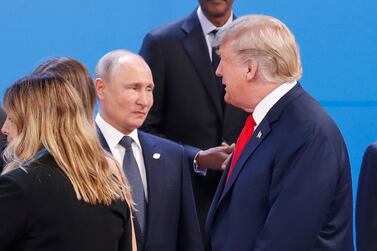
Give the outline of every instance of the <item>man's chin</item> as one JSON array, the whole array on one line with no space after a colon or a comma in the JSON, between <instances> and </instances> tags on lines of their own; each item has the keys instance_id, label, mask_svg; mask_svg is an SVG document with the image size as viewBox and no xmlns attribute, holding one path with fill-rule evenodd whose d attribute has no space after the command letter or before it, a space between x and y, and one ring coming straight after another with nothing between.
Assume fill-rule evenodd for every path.
<instances>
[{"instance_id":1,"label":"man's chin","mask_svg":"<svg viewBox=\"0 0 377 251\"><path fill-rule=\"evenodd\" d=\"M232 104L228 94L227 93L224 95L224 99L225 103L230 104Z\"/></svg>"}]
</instances>

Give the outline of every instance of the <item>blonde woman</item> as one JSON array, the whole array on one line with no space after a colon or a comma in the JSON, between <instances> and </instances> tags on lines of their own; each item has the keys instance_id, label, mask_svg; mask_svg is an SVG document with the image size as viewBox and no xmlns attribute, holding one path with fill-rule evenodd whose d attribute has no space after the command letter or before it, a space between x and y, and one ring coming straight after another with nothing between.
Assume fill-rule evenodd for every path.
<instances>
[{"instance_id":1,"label":"blonde woman","mask_svg":"<svg viewBox=\"0 0 377 251\"><path fill-rule=\"evenodd\" d=\"M114 170L118 170L117 165L106 157L98 141L94 125L88 120L79 95L74 87L69 82L55 74L45 73L26 77L17 81L6 91L3 103L8 116L1 131L8 136L9 144L5 151L5 156L8 162L0 178L0 250L62 250L79 251L106 250L136 250L133 234L129 203L131 199L125 181Z\"/></svg>"}]
</instances>

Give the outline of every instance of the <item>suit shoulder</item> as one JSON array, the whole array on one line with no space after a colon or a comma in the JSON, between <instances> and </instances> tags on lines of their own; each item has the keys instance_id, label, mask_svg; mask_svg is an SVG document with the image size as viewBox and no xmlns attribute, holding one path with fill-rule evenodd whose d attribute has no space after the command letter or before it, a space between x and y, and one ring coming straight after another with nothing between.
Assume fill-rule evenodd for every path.
<instances>
[{"instance_id":1,"label":"suit shoulder","mask_svg":"<svg viewBox=\"0 0 377 251\"><path fill-rule=\"evenodd\" d=\"M308 142L321 142L330 148L327 149L340 153L346 160L346 155L348 155L343 137L339 129L336 124L326 111L322 107L318 101L309 94L304 91L301 95L291 100L283 110L281 116L281 123L278 124L284 129L290 129L291 134L285 136L295 141L303 143Z\"/></svg>"},{"instance_id":2,"label":"suit shoulder","mask_svg":"<svg viewBox=\"0 0 377 251\"><path fill-rule=\"evenodd\" d=\"M370 168L377 171L377 168L374 166L377 165L377 142L374 142L367 147L364 153L362 165L362 168Z\"/></svg>"},{"instance_id":3,"label":"suit shoulder","mask_svg":"<svg viewBox=\"0 0 377 251\"><path fill-rule=\"evenodd\" d=\"M183 24L187 21L188 21L190 17L186 17L179 20L176 20L163 25L149 32L146 36L146 38L157 40L175 40L180 38L183 36L184 32L182 28Z\"/></svg>"},{"instance_id":4,"label":"suit shoulder","mask_svg":"<svg viewBox=\"0 0 377 251\"><path fill-rule=\"evenodd\" d=\"M146 139L150 142L158 145L159 146L166 147L179 150L179 151L183 151L183 146L175 142L168 139L164 138L148 133L147 132L139 131L139 136L142 138Z\"/></svg>"},{"instance_id":5,"label":"suit shoulder","mask_svg":"<svg viewBox=\"0 0 377 251\"><path fill-rule=\"evenodd\" d=\"M3 175L6 178L12 180L16 183L26 191L31 191L33 186L36 184L35 180L40 181L48 176L50 177L55 175L57 168L57 164L48 153L47 156L45 156L28 166L19 167Z\"/></svg>"},{"instance_id":6,"label":"suit shoulder","mask_svg":"<svg viewBox=\"0 0 377 251\"><path fill-rule=\"evenodd\" d=\"M370 146L369 144L365 151L365 154L376 156L377 159L377 142L373 142L375 143L371 143Z\"/></svg>"},{"instance_id":7,"label":"suit shoulder","mask_svg":"<svg viewBox=\"0 0 377 251\"><path fill-rule=\"evenodd\" d=\"M337 126L333 120L324 108L320 104L316 99L309 94L305 92L301 96L294 100L288 107L286 112L290 114L293 124L299 126L305 124L313 130L326 134L330 134L334 133L339 134L340 132Z\"/></svg>"}]
</instances>

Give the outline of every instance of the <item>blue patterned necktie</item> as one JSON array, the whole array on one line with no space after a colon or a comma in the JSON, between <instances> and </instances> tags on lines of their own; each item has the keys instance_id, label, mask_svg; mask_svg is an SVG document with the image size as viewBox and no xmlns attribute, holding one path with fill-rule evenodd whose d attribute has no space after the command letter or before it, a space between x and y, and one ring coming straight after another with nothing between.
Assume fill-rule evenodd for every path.
<instances>
[{"instance_id":1,"label":"blue patterned necktie","mask_svg":"<svg viewBox=\"0 0 377 251\"><path fill-rule=\"evenodd\" d=\"M217 52L218 47L217 36L216 36L218 31L217 29L210 31L210 35L211 33L213 37L211 46L212 48L212 60L211 64L214 72L215 74L220 61L220 58ZM224 107L224 101L225 89L223 84L222 83L222 78L215 75L216 81L216 85L219 95L221 105Z\"/></svg>"},{"instance_id":2,"label":"blue patterned necktie","mask_svg":"<svg viewBox=\"0 0 377 251\"><path fill-rule=\"evenodd\" d=\"M125 153L123 161L123 169L127 179L131 188L131 193L133 200L135 204L135 209L136 209L134 213L136 217L136 223L140 228L141 232L144 233L145 219L145 212L146 202L144 193L144 189L142 181L140 172L131 147L132 142L132 138L128 136L124 136L120 141L119 144L125 148Z\"/></svg>"}]
</instances>

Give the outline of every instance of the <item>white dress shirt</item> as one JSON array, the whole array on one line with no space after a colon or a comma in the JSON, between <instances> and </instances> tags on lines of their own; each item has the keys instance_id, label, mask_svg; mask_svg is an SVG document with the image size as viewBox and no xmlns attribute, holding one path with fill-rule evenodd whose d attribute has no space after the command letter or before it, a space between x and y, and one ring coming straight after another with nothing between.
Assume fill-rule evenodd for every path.
<instances>
[{"instance_id":1,"label":"white dress shirt","mask_svg":"<svg viewBox=\"0 0 377 251\"><path fill-rule=\"evenodd\" d=\"M233 20L233 11L231 14L229 18L226 22L222 27L217 27L210 22L204 14L200 6L199 6L197 10L197 12L198 18L202 28L204 36L206 40L207 46L209 53L211 61L212 61L212 47L214 36L210 33L214 30L219 30L224 27L231 23Z\"/></svg>"},{"instance_id":2,"label":"white dress shirt","mask_svg":"<svg viewBox=\"0 0 377 251\"><path fill-rule=\"evenodd\" d=\"M99 113L98 113L95 120L103 135L108 145L113 156L120 164L121 167L122 165L125 153L125 148L118 143L124 136L128 136L133 139L132 146L133 153L138 166L140 172L144 190L145 197L147 202L148 201L146 173L144 160L143 158L143 154L140 142L138 136L137 129L133 130L129 135L125 135L108 123L101 117Z\"/></svg>"},{"instance_id":3,"label":"white dress shirt","mask_svg":"<svg viewBox=\"0 0 377 251\"><path fill-rule=\"evenodd\" d=\"M282 84L270 93L258 103L253 112L253 117L256 123L254 129L258 126L272 107L288 92L297 84L297 81L293 81L289 82L286 82Z\"/></svg>"}]
</instances>

